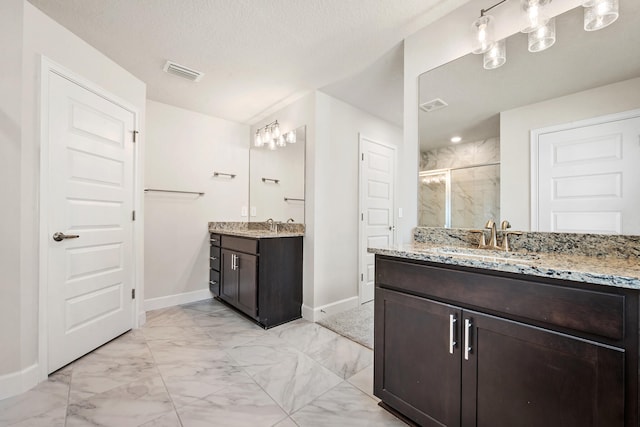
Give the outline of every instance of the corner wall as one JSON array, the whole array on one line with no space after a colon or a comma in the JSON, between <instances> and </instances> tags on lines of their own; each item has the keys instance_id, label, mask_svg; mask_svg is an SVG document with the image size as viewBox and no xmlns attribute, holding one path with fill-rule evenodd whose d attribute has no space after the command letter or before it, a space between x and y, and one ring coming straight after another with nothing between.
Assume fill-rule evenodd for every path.
<instances>
[{"instance_id":1,"label":"corner wall","mask_svg":"<svg viewBox=\"0 0 640 427\"><path fill-rule=\"evenodd\" d=\"M144 266L146 283L145 298L145 309L149 310L198 300L211 297L208 287L209 276L209 237L207 224L211 221L246 221L247 217L241 217L241 208L248 206L249 172L249 126L153 101L147 101L147 139L145 155L145 187L157 189L204 192L204 196L149 192L145 194L145 262ZM213 171L236 174L235 178L213 177Z\"/></svg>"}]
</instances>

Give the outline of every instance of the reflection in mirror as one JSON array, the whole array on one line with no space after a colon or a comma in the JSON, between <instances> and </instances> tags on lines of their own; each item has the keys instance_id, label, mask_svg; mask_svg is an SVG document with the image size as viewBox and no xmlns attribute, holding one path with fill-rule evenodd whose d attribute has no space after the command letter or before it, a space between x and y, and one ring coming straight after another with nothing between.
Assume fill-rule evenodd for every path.
<instances>
[{"instance_id":1,"label":"reflection in mirror","mask_svg":"<svg viewBox=\"0 0 640 427\"><path fill-rule=\"evenodd\" d=\"M435 170L450 170L450 197L436 196L424 188L429 184L420 184L418 195L419 225L462 227L481 227L489 218L510 220L517 229L526 230L532 227L542 231L533 223L538 193L531 193L532 181L539 178L533 174L531 147L538 143L532 139L536 132L588 121L609 115L640 111L640 55L636 54L640 41L640 2L633 0L620 0L620 18L610 26L599 31L587 32L583 31L583 8L579 7L556 17L557 42L545 52L531 53L527 51L527 34L518 33L506 38L507 60L505 66L492 70L483 70L482 55L470 54L421 75L419 79L419 98L420 182ZM468 178L462 178L461 195L456 196L453 170L476 171L478 166L499 163L500 173L485 177L483 184L469 185ZM472 223L455 220L457 213L468 209ZM622 191L640 200L640 189ZM577 184L578 194L583 198L586 186ZM429 197L434 197L447 206L439 207ZM453 145L450 139L459 135L462 141ZM464 201L463 205L455 206L457 196ZM609 201L603 203L601 197L600 206L613 206ZM489 193L495 185L500 189L494 194ZM594 135L590 128L586 128L586 135ZM448 209L451 221L445 220Z\"/></svg>"},{"instance_id":2,"label":"reflection in mirror","mask_svg":"<svg viewBox=\"0 0 640 427\"><path fill-rule=\"evenodd\" d=\"M261 147L250 147L250 187L249 191L250 221L263 222L270 218L275 221L286 222L291 219L296 223L304 223L305 171L306 126L302 126L295 129L295 143L290 143L272 150L266 145Z\"/></svg>"}]
</instances>

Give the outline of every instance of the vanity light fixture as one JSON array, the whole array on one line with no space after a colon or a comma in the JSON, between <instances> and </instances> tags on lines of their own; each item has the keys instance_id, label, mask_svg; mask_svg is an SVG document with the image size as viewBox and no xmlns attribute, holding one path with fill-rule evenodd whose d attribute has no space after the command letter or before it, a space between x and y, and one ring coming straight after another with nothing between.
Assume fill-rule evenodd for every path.
<instances>
[{"instance_id":1,"label":"vanity light fixture","mask_svg":"<svg viewBox=\"0 0 640 427\"><path fill-rule=\"evenodd\" d=\"M584 11L584 31L595 31L606 27L618 19L619 15L619 0L588 0L583 3Z\"/></svg>"},{"instance_id":2,"label":"vanity light fixture","mask_svg":"<svg viewBox=\"0 0 640 427\"><path fill-rule=\"evenodd\" d=\"M545 7L553 0L521 0L522 9L526 16L527 25L520 31L528 34L528 52L541 52L552 46L556 40L555 18L549 18ZM489 70L497 68L506 63L506 51L505 40L494 41L493 36L493 17L484 14L507 0L503 0L485 9L481 9L480 16L473 22L474 36L472 44L472 53L477 54L483 54L483 67ZM591 31L602 29L616 21L619 16L619 0L583 0L584 14L584 30Z\"/></svg>"},{"instance_id":3,"label":"vanity light fixture","mask_svg":"<svg viewBox=\"0 0 640 427\"><path fill-rule=\"evenodd\" d=\"M277 120L276 120L256 130L254 142L254 145L257 149L266 145L270 150L275 150L279 147L285 147L287 143L291 144L296 142L296 135L294 130L287 132L283 132L280 130L280 126Z\"/></svg>"}]
</instances>

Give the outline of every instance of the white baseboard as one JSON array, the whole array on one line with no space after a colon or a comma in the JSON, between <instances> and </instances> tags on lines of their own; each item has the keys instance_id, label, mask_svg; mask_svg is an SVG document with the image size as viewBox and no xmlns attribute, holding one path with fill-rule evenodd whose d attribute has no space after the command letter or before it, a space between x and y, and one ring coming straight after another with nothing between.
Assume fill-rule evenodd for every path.
<instances>
[{"instance_id":1,"label":"white baseboard","mask_svg":"<svg viewBox=\"0 0 640 427\"><path fill-rule=\"evenodd\" d=\"M212 298L213 296L210 290L206 289L166 296L148 299L144 300L144 312L148 311L189 303Z\"/></svg>"},{"instance_id":2,"label":"white baseboard","mask_svg":"<svg viewBox=\"0 0 640 427\"><path fill-rule=\"evenodd\" d=\"M304 305L302 307L302 315L304 319L314 322L316 322L328 316L354 308L358 307L359 303L358 296L353 296L355 297L348 298L328 304L314 308Z\"/></svg>"},{"instance_id":3,"label":"white baseboard","mask_svg":"<svg viewBox=\"0 0 640 427\"><path fill-rule=\"evenodd\" d=\"M8 398L25 392L32 388L39 383L39 378L40 372L39 365L36 363L20 371L0 376L0 400Z\"/></svg>"}]
</instances>

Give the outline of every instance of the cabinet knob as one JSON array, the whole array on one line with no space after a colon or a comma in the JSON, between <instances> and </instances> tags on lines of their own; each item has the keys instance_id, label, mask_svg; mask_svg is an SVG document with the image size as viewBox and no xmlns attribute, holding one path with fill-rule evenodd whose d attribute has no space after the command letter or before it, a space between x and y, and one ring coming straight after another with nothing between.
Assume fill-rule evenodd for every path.
<instances>
[{"instance_id":1,"label":"cabinet knob","mask_svg":"<svg viewBox=\"0 0 640 427\"><path fill-rule=\"evenodd\" d=\"M213 261L217 260L219 258L215 257L210 257L210 260Z\"/></svg>"}]
</instances>

